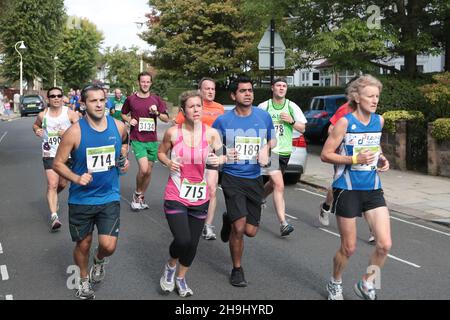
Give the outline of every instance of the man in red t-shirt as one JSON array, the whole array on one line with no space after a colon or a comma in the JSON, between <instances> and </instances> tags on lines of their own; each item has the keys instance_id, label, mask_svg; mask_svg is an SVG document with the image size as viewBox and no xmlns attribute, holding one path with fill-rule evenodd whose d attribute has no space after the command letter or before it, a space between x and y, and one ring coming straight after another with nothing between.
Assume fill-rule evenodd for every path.
<instances>
[{"instance_id":1,"label":"man in red t-shirt","mask_svg":"<svg viewBox=\"0 0 450 320\"><path fill-rule=\"evenodd\" d=\"M200 80L198 87L202 96L203 103L202 114L202 123L211 126L218 116L224 114L224 108L222 104L215 102L216 84L214 79L207 77L205 77ZM214 231L214 227L212 224L217 203L216 196L216 192L218 181L218 169L213 167L207 166L206 171L206 178L210 196L210 200L207 217L202 234L203 238L207 240L216 240L216 235ZM181 111L180 111L175 119L175 123L178 124L184 123L185 119Z\"/></svg>"},{"instance_id":2,"label":"man in red t-shirt","mask_svg":"<svg viewBox=\"0 0 450 320\"><path fill-rule=\"evenodd\" d=\"M144 200L144 195L150 183L153 164L157 159L158 144L157 135L157 123L158 119L164 122L169 122L169 117L165 102L158 96L151 93L150 90L152 83L152 75L147 72L143 72L138 75L139 91L127 98L122 108L122 119L130 125L130 135L131 145L139 166L136 181L136 189L133 195L131 205L132 210L141 210L150 208Z\"/></svg>"}]
</instances>

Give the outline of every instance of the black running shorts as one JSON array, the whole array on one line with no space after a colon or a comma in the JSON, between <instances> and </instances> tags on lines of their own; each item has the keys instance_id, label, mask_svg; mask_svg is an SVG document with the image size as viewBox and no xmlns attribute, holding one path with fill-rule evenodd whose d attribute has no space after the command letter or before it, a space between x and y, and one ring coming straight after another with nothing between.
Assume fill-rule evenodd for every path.
<instances>
[{"instance_id":1,"label":"black running shorts","mask_svg":"<svg viewBox=\"0 0 450 320\"><path fill-rule=\"evenodd\" d=\"M264 188L262 177L259 177L255 179L249 179L238 177L223 173L221 183L225 199L226 207L228 216L232 222L233 222L242 217L246 217L246 222L255 226L259 226L261 215L261 206L263 198Z\"/></svg>"},{"instance_id":2,"label":"black running shorts","mask_svg":"<svg viewBox=\"0 0 450 320\"><path fill-rule=\"evenodd\" d=\"M104 235L118 237L120 225L120 202L115 201L102 205L85 205L69 204L69 227L72 241L77 242L83 240L94 231L94 224L97 228L99 235Z\"/></svg>"},{"instance_id":3,"label":"black running shorts","mask_svg":"<svg viewBox=\"0 0 450 320\"><path fill-rule=\"evenodd\" d=\"M339 216L346 218L350 218L361 217L363 212L381 207L386 206L386 202L384 198L384 193L382 189L374 190L353 190L333 189L333 199L332 212Z\"/></svg>"}]
</instances>

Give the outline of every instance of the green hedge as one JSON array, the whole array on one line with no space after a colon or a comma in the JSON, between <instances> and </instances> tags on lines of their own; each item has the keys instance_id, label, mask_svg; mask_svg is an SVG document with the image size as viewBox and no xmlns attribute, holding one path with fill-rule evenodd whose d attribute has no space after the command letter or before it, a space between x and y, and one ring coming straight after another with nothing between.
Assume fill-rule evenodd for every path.
<instances>
[{"instance_id":1,"label":"green hedge","mask_svg":"<svg viewBox=\"0 0 450 320\"><path fill-rule=\"evenodd\" d=\"M166 92L166 95L167 101L171 102L173 105L178 106L179 106L179 99L180 95L185 91L192 90L195 88L182 87L184 88L168 88Z\"/></svg>"},{"instance_id":2,"label":"green hedge","mask_svg":"<svg viewBox=\"0 0 450 320\"><path fill-rule=\"evenodd\" d=\"M299 105L302 110L304 111L308 110L312 97L321 95L340 94L344 93L344 87L289 87L287 94L287 98L292 101ZM254 105L257 105L262 102L271 98L272 96L272 92L270 88L254 88ZM234 104L230 96L230 92L225 89L216 89L216 101L225 104Z\"/></svg>"},{"instance_id":3,"label":"green hedge","mask_svg":"<svg viewBox=\"0 0 450 320\"><path fill-rule=\"evenodd\" d=\"M417 122L422 124L425 122L425 118L422 112L418 111L398 110L394 111L388 111L384 113L382 115L385 121L384 128L384 129L393 134L395 133L396 129L395 123L398 121L402 120L411 121Z\"/></svg>"},{"instance_id":4,"label":"green hedge","mask_svg":"<svg viewBox=\"0 0 450 320\"><path fill-rule=\"evenodd\" d=\"M431 133L431 134L436 140L441 141L449 140L450 138L450 118L439 118L441 119L436 119L433 123L433 127Z\"/></svg>"}]
</instances>

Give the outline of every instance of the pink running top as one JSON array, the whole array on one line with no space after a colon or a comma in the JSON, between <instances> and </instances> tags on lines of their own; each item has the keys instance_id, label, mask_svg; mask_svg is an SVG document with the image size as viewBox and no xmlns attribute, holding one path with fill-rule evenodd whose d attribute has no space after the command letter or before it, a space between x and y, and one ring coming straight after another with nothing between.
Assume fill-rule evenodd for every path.
<instances>
[{"instance_id":1,"label":"pink running top","mask_svg":"<svg viewBox=\"0 0 450 320\"><path fill-rule=\"evenodd\" d=\"M182 164L179 172L175 172L171 171L165 191L164 200L170 200L177 201L187 206L199 206L209 201L209 194L206 182L206 177L205 173L206 161L209 151L209 147L206 135L206 126L202 123L202 136L201 141L198 145L191 147L185 144L183 140L182 128L182 124L179 124L177 132L177 139L172 149L171 155L171 159L175 159L178 163Z\"/></svg>"}]
</instances>

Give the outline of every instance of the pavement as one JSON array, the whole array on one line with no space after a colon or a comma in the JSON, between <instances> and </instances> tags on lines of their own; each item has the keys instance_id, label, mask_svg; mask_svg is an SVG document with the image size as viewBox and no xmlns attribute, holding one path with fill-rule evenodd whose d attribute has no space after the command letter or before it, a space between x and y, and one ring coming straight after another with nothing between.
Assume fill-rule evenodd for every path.
<instances>
[{"instance_id":1,"label":"pavement","mask_svg":"<svg viewBox=\"0 0 450 320\"><path fill-rule=\"evenodd\" d=\"M450 227L450 178L433 176L410 171L390 170L380 174L383 190L389 209L420 219L442 224ZM321 161L319 155L309 152L305 173L302 176L300 182L322 189L326 189L332 181L333 169L332 165L325 163Z\"/></svg>"},{"instance_id":2,"label":"pavement","mask_svg":"<svg viewBox=\"0 0 450 320\"><path fill-rule=\"evenodd\" d=\"M7 116L3 114L0 114L0 121L11 121L15 119L20 118L20 113L11 113L11 115Z\"/></svg>"}]
</instances>

